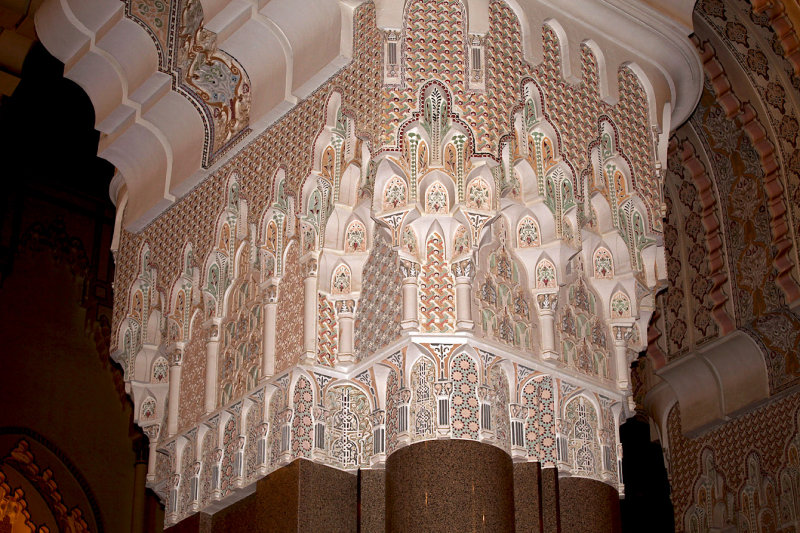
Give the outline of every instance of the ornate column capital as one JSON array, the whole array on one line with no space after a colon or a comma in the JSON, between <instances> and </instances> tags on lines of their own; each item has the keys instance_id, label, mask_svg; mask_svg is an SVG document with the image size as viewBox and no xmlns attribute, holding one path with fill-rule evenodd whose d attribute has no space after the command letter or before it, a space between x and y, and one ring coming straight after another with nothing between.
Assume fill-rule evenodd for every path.
<instances>
[{"instance_id":1,"label":"ornate column capital","mask_svg":"<svg viewBox=\"0 0 800 533\"><path fill-rule=\"evenodd\" d=\"M323 423L327 422L328 413L328 409L321 405L316 405L312 407L312 414L314 418L317 422L323 422Z\"/></svg>"},{"instance_id":2,"label":"ornate column capital","mask_svg":"<svg viewBox=\"0 0 800 533\"><path fill-rule=\"evenodd\" d=\"M220 326L222 321L222 317L217 317L215 316L205 321L204 327L208 328L209 332L209 341L218 341L220 338L220 332L221 334Z\"/></svg>"},{"instance_id":3,"label":"ornate column capital","mask_svg":"<svg viewBox=\"0 0 800 533\"><path fill-rule=\"evenodd\" d=\"M386 418L386 412L381 409L375 409L370 415L370 420L373 426L377 426L380 425L385 424Z\"/></svg>"},{"instance_id":4,"label":"ornate column capital","mask_svg":"<svg viewBox=\"0 0 800 533\"><path fill-rule=\"evenodd\" d=\"M152 424L142 428L143 433L147 436L150 442L151 447L157 444L158 438L160 433L161 425L159 424Z\"/></svg>"},{"instance_id":5,"label":"ornate column capital","mask_svg":"<svg viewBox=\"0 0 800 533\"><path fill-rule=\"evenodd\" d=\"M522 420L528 417L528 407L515 403L510 403L509 406L510 411L510 415L511 419Z\"/></svg>"},{"instance_id":6,"label":"ornate column capital","mask_svg":"<svg viewBox=\"0 0 800 533\"><path fill-rule=\"evenodd\" d=\"M278 285L271 280L262 286L263 287L264 303L269 304L276 304L278 297Z\"/></svg>"},{"instance_id":7,"label":"ornate column capital","mask_svg":"<svg viewBox=\"0 0 800 533\"><path fill-rule=\"evenodd\" d=\"M305 278L312 277L316 277L318 274L318 261L316 257L312 257L302 262L303 275Z\"/></svg>"},{"instance_id":8,"label":"ornate column capital","mask_svg":"<svg viewBox=\"0 0 800 533\"><path fill-rule=\"evenodd\" d=\"M537 306L540 312L553 313L556 311L558 302L558 293L545 292L547 293L541 293L536 295Z\"/></svg>"},{"instance_id":9,"label":"ornate column capital","mask_svg":"<svg viewBox=\"0 0 800 533\"><path fill-rule=\"evenodd\" d=\"M356 302L354 299L348 299L346 300L337 300L335 303L336 310L338 314L343 315L341 314L351 315L354 313Z\"/></svg>"},{"instance_id":10,"label":"ornate column capital","mask_svg":"<svg viewBox=\"0 0 800 533\"><path fill-rule=\"evenodd\" d=\"M400 402L402 404L408 404L410 403L411 395L411 390L407 388L403 388L399 390Z\"/></svg>"},{"instance_id":11,"label":"ornate column capital","mask_svg":"<svg viewBox=\"0 0 800 533\"><path fill-rule=\"evenodd\" d=\"M622 344L626 344L631 337L633 333L633 329L631 325L613 325L613 331L615 344L619 343Z\"/></svg>"},{"instance_id":12,"label":"ornate column capital","mask_svg":"<svg viewBox=\"0 0 800 533\"><path fill-rule=\"evenodd\" d=\"M453 275L457 278L467 278L462 281L469 283L471 282L475 275L475 266L472 258L468 258L455 263L452 266Z\"/></svg>"},{"instance_id":13,"label":"ornate column capital","mask_svg":"<svg viewBox=\"0 0 800 533\"><path fill-rule=\"evenodd\" d=\"M178 343L170 352L169 362L171 366L181 366L183 358L185 348L184 343Z\"/></svg>"},{"instance_id":14,"label":"ornate column capital","mask_svg":"<svg viewBox=\"0 0 800 533\"><path fill-rule=\"evenodd\" d=\"M403 278L406 279L416 278L419 274L420 270L420 266L418 263L402 259L400 261L400 268Z\"/></svg>"},{"instance_id":15,"label":"ornate column capital","mask_svg":"<svg viewBox=\"0 0 800 533\"><path fill-rule=\"evenodd\" d=\"M434 391L437 396L449 396L452 391L453 385L451 381L437 381L434 385Z\"/></svg>"}]
</instances>

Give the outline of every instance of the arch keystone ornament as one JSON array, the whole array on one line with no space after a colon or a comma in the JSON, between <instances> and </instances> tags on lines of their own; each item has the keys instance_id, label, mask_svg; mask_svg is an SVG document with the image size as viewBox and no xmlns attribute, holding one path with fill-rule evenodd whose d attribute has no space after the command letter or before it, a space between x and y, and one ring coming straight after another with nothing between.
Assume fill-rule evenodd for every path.
<instances>
[{"instance_id":1,"label":"arch keystone ornament","mask_svg":"<svg viewBox=\"0 0 800 533\"><path fill-rule=\"evenodd\" d=\"M235 56L248 76L251 94L248 125L254 132L219 166L164 214L148 203L152 223L136 234L121 230L115 323L118 339L117 359L125 362L135 402L148 402L139 420L153 437L148 483L162 492L191 492L165 516L171 526L197 511L214 514L274 481L276 469L303 479L306 472L351 473L385 478L386 498L376 497L388 531L425 529L419 510L401 493L415 464L435 473L414 480L423 491L455 506L434 510L453 522L447 529L474 529L467 515L483 516L486 530L511 531L514 506L512 484L519 465L542 466L537 472L597 483L611 494L621 494L619 423L631 415L630 354L644 350L655 294L665 283L661 166L671 125L687 115L699 92L698 60L679 23L646 6L593 6L584 12L565 5L562 12L545 2L481 2L454 0L391 2L315 2L322 13L335 4L330 37L315 10L307 22L283 0L233 16L234 6L188 4L184 13L200 38L217 37L213 53ZM318 501L324 522L306 524L309 530L347 530L351 506L334 490L335 511ZM297 106L265 130L254 129L269 107L261 101L273 85L284 87L278 99ZM177 424L173 411L191 394L203 395L205 411ZM343 47L351 61L337 70L324 70L329 47ZM306 28L326 50L314 59L295 28ZM183 354L167 371L150 372L158 354ZM459 488L475 486L482 475L493 488L476 500ZM297 517L317 502L316 491L303 487ZM160 286L174 287L165 321ZM194 60L207 89L214 74ZM582 56L571 50L589 39L594 46ZM612 41L605 30L636 29ZM275 38L280 47L246 47L243 41L269 44ZM648 58L637 52L647 42L647 50L665 49ZM191 441L192 459L178 455ZM264 83L285 76L287 84Z\"/></svg>"}]
</instances>

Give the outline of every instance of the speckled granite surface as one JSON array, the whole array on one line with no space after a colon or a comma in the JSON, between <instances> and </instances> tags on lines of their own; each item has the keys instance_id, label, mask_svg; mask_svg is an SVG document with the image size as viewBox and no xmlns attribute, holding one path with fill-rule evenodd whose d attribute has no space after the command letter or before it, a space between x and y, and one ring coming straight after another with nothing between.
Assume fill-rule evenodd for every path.
<instances>
[{"instance_id":1,"label":"speckled granite surface","mask_svg":"<svg viewBox=\"0 0 800 533\"><path fill-rule=\"evenodd\" d=\"M177 524L176 524L165 530L165 532L172 533L212 533L211 525L212 519L210 515L203 513L196 513L186 518Z\"/></svg>"},{"instance_id":2,"label":"speckled granite surface","mask_svg":"<svg viewBox=\"0 0 800 533\"><path fill-rule=\"evenodd\" d=\"M618 492L611 486L596 480L572 477L562 477L559 481L559 486L561 517L561 525L563 533L620 533L621 529L619 498Z\"/></svg>"},{"instance_id":3,"label":"speckled granite surface","mask_svg":"<svg viewBox=\"0 0 800 533\"><path fill-rule=\"evenodd\" d=\"M360 533L385 533L385 470L379 469L373 470L361 470L360 475L359 506L359 517Z\"/></svg>"},{"instance_id":4,"label":"speckled granite surface","mask_svg":"<svg viewBox=\"0 0 800 533\"><path fill-rule=\"evenodd\" d=\"M353 533L357 532L357 479L355 475L300 459L274 472L258 482L255 493L225 508L211 516L199 514L188 518L165 531L169 533L194 533L283 532L332 532Z\"/></svg>"},{"instance_id":5,"label":"speckled granite surface","mask_svg":"<svg viewBox=\"0 0 800 533\"><path fill-rule=\"evenodd\" d=\"M299 460L300 472L299 490L300 496L298 532L321 532L326 531L348 533L357 531L357 478L355 474L342 471L305 460Z\"/></svg>"},{"instance_id":6,"label":"speckled granite surface","mask_svg":"<svg viewBox=\"0 0 800 533\"><path fill-rule=\"evenodd\" d=\"M542 477L541 492L541 505L542 511L543 533L561 533L561 517L559 505L559 483L558 472L556 468L544 468L541 473Z\"/></svg>"},{"instance_id":7,"label":"speckled granite surface","mask_svg":"<svg viewBox=\"0 0 800 533\"><path fill-rule=\"evenodd\" d=\"M466 440L439 440L421 442L399 449L388 458L386 468L386 532L427 532L460 531L498 533L514 531L513 470L511 458L501 450L493 446Z\"/></svg>"},{"instance_id":8,"label":"speckled granite surface","mask_svg":"<svg viewBox=\"0 0 800 533\"><path fill-rule=\"evenodd\" d=\"M531 462L522 462L513 464L514 484L514 503L516 532L531 532L540 533L542 529L541 484L541 469L539 463Z\"/></svg>"},{"instance_id":9,"label":"speckled granite surface","mask_svg":"<svg viewBox=\"0 0 800 533\"><path fill-rule=\"evenodd\" d=\"M472 532L579 533L621 533L618 492L612 487L599 481L573 477L559 477L556 468L541 468L538 463L513 463L508 455L496 447L469 440L434 440L420 442L397 450L387 461L385 470L362 470L359 476L300 459L274 472L258 482L255 493L213 514L195 514L168 529L168 533L307 532L370 533L468 531Z\"/></svg>"}]
</instances>

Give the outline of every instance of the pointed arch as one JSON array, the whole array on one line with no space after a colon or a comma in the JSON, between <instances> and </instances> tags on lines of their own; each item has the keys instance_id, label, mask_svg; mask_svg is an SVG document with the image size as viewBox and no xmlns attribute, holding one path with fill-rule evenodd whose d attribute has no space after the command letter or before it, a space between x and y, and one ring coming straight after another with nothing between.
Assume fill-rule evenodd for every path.
<instances>
[{"instance_id":1,"label":"pointed arch","mask_svg":"<svg viewBox=\"0 0 800 533\"><path fill-rule=\"evenodd\" d=\"M157 420L157 403L155 399L151 396L147 396L142 402L140 406L139 413L139 422L140 426L143 422L148 422Z\"/></svg>"},{"instance_id":2,"label":"pointed arch","mask_svg":"<svg viewBox=\"0 0 800 533\"><path fill-rule=\"evenodd\" d=\"M437 408L434 387L437 365L427 354L421 353L412 365L409 377L409 386L411 393L410 411L409 415L410 421L409 428L413 440L424 439L435 435Z\"/></svg>"},{"instance_id":3,"label":"pointed arch","mask_svg":"<svg viewBox=\"0 0 800 533\"><path fill-rule=\"evenodd\" d=\"M448 191L442 183L438 181L435 181L429 185L425 193L425 212L428 214L445 214L449 213L450 200Z\"/></svg>"},{"instance_id":4,"label":"pointed arch","mask_svg":"<svg viewBox=\"0 0 800 533\"><path fill-rule=\"evenodd\" d=\"M352 253L367 252L367 232L365 226L360 220L354 219L348 225L345 232L345 252Z\"/></svg>"},{"instance_id":5,"label":"pointed arch","mask_svg":"<svg viewBox=\"0 0 800 533\"><path fill-rule=\"evenodd\" d=\"M312 408L314 405L314 389L313 385L314 380L302 372L294 384L292 399L292 407L294 411L291 428L291 449L294 457L311 458L311 453L313 445L313 428L314 422L312 416Z\"/></svg>"},{"instance_id":6,"label":"pointed arch","mask_svg":"<svg viewBox=\"0 0 800 533\"><path fill-rule=\"evenodd\" d=\"M607 248L600 246L595 251L592 258L593 272L594 279L614 279L614 265L613 258L610 252Z\"/></svg>"},{"instance_id":7,"label":"pointed arch","mask_svg":"<svg viewBox=\"0 0 800 533\"><path fill-rule=\"evenodd\" d=\"M431 225L425 246L425 262L421 269L420 275L419 302L420 324L422 331L437 332L453 331L455 322L455 294L453 277L446 259L446 245L441 226L438 222Z\"/></svg>"},{"instance_id":8,"label":"pointed arch","mask_svg":"<svg viewBox=\"0 0 800 533\"><path fill-rule=\"evenodd\" d=\"M382 192L382 209L385 211L405 207L408 202L408 189L405 180L397 176L392 176L386 183Z\"/></svg>"},{"instance_id":9,"label":"pointed arch","mask_svg":"<svg viewBox=\"0 0 800 533\"><path fill-rule=\"evenodd\" d=\"M557 277L555 265L548 258L542 258L537 264L535 272L536 272L536 289L552 289L557 287Z\"/></svg>"},{"instance_id":10,"label":"pointed arch","mask_svg":"<svg viewBox=\"0 0 800 533\"><path fill-rule=\"evenodd\" d=\"M480 367L477 361L468 351L464 350L453 356L450 362L450 376L453 383L453 391L451 397L451 430L454 437L459 438L465 438L478 439L478 432L480 428L480 409L477 394L477 388L480 382Z\"/></svg>"},{"instance_id":11,"label":"pointed arch","mask_svg":"<svg viewBox=\"0 0 800 533\"><path fill-rule=\"evenodd\" d=\"M517 225L516 236L517 234L517 246L520 248L538 247L541 243L541 234L538 222L531 215L526 215L521 219Z\"/></svg>"},{"instance_id":12,"label":"pointed arch","mask_svg":"<svg viewBox=\"0 0 800 533\"><path fill-rule=\"evenodd\" d=\"M631 300L625 292L619 290L611 297L610 304L610 315L612 319L631 318Z\"/></svg>"},{"instance_id":13,"label":"pointed arch","mask_svg":"<svg viewBox=\"0 0 800 533\"><path fill-rule=\"evenodd\" d=\"M150 382L156 384L163 384L168 382L168 377L169 365L167 360L164 356L160 356L154 359L150 375Z\"/></svg>"},{"instance_id":14,"label":"pointed arch","mask_svg":"<svg viewBox=\"0 0 800 533\"><path fill-rule=\"evenodd\" d=\"M470 238L469 233L464 225L459 225L454 233L453 248L453 257L458 257L463 254L468 253L470 249Z\"/></svg>"},{"instance_id":15,"label":"pointed arch","mask_svg":"<svg viewBox=\"0 0 800 533\"><path fill-rule=\"evenodd\" d=\"M492 189L483 177L476 177L469 182L467 186L465 198L467 207L482 210L491 210L493 203Z\"/></svg>"},{"instance_id":16,"label":"pointed arch","mask_svg":"<svg viewBox=\"0 0 800 533\"><path fill-rule=\"evenodd\" d=\"M583 394L577 394L566 402L564 409L564 418L569 424L568 443L569 459L575 473L591 476L597 475L601 466L600 462L598 438L600 421L599 422L598 410L593 401Z\"/></svg>"},{"instance_id":17,"label":"pointed arch","mask_svg":"<svg viewBox=\"0 0 800 533\"><path fill-rule=\"evenodd\" d=\"M369 393L355 381L351 382L338 381L326 387L323 401L324 407L328 410L330 423L325 433L325 446L331 458L340 468L351 469L366 466L373 448L373 435L370 415L373 410Z\"/></svg>"},{"instance_id":18,"label":"pointed arch","mask_svg":"<svg viewBox=\"0 0 800 533\"><path fill-rule=\"evenodd\" d=\"M341 263L334 269L331 280L331 290L332 294L347 294L351 292L351 271L349 266L345 263Z\"/></svg>"}]
</instances>

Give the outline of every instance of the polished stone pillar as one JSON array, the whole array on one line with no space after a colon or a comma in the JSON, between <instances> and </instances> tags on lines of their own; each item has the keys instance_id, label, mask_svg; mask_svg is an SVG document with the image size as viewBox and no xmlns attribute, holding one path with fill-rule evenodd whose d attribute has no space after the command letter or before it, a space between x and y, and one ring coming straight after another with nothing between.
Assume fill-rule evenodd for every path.
<instances>
[{"instance_id":1,"label":"polished stone pillar","mask_svg":"<svg viewBox=\"0 0 800 533\"><path fill-rule=\"evenodd\" d=\"M384 532L386 527L385 514L385 487L386 473L384 469L368 469L359 471L358 482L358 491L359 499L358 514L359 528L362 533L371 533Z\"/></svg>"},{"instance_id":2,"label":"polished stone pillar","mask_svg":"<svg viewBox=\"0 0 800 533\"><path fill-rule=\"evenodd\" d=\"M617 490L607 484L597 480L568 476L560 478L558 483L560 511L561 531L572 533L620 533L621 527L619 496Z\"/></svg>"},{"instance_id":3,"label":"polished stone pillar","mask_svg":"<svg viewBox=\"0 0 800 533\"><path fill-rule=\"evenodd\" d=\"M222 533L327 532L355 533L358 529L358 499L356 475L303 459L299 459L275 471L257 482L254 493L220 510L211 516L201 513L190 516L168 529L169 532L192 533Z\"/></svg>"},{"instance_id":4,"label":"polished stone pillar","mask_svg":"<svg viewBox=\"0 0 800 533\"><path fill-rule=\"evenodd\" d=\"M542 529L541 472L540 462L520 462L514 464L514 500L515 522L516 531L523 532L541 533Z\"/></svg>"},{"instance_id":5,"label":"polished stone pillar","mask_svg":"<svg viewBox=\"0 0 800 533\"><path fill-rule=\"evenodd\" d=\"M500 533L514 531L513 468L511 459L505 452L494 446L469 440L444 439L419 442L399 449L390 455L386 464L386 532L424 531L470 531Z\"/></svg>"},{"instance_id":6,"label":"polished stone pillar","mask_svg":"<svg viewBox=\"0 0 800 533\"><path fill-rule=\"evenodd\" d=\"M561 517L559 491L559 481L558 470L553 466L548 468L543 468L541 472L541 489L542 533L559 533L568 531L561 529Z\"/></svg>"}]
</instances>

